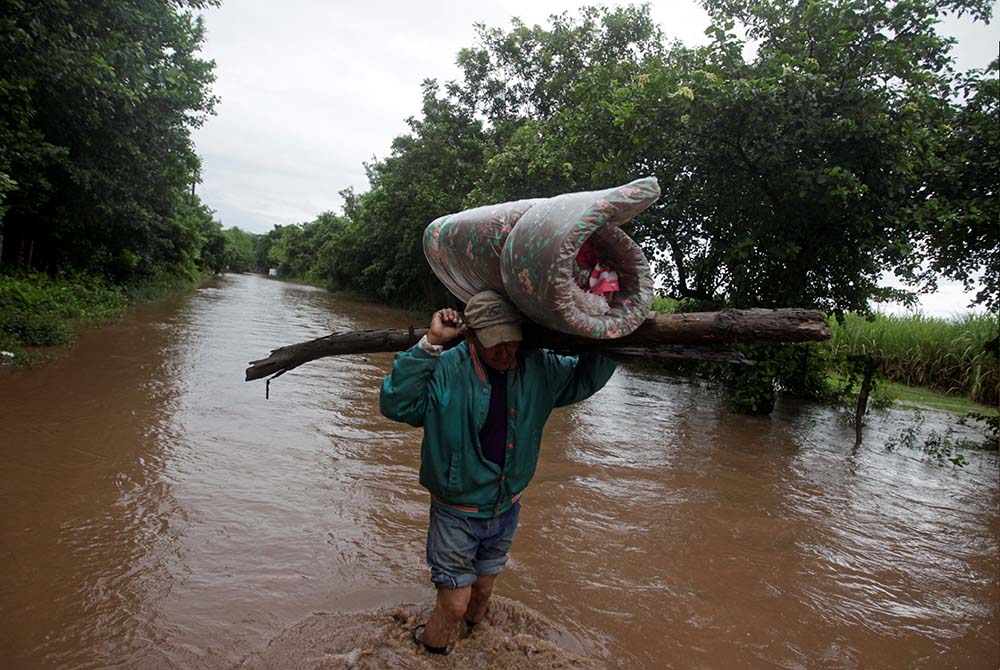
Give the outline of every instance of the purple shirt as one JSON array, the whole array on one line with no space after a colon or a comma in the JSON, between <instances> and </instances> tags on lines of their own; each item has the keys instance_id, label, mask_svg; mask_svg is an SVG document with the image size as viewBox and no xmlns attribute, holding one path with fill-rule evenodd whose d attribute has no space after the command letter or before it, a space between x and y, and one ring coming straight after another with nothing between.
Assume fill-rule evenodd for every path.
<instances>
[{"instance_id":1,"label":"purple shirt","mask_svg":"<svg viewBox=\"0 0 1000 670\"><path fill-rule=\"evenodd\" d=\"M483 455L489 460L497 464L502 470L505 462L506 452L507 422L507 373L497 371L486 365L482 365L492 389L488 415L485 423L479 434L479 438Z\"/></svg>"}]
</instances>

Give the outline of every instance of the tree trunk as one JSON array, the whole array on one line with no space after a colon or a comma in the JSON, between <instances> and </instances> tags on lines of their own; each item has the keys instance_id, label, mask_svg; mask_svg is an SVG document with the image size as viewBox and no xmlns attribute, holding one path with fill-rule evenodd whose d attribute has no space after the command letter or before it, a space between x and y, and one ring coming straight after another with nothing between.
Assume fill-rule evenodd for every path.
<instances>
[{"instance_id":1,"label":"tree trunk","mask_svg":"<svg viewBox=\"0 0 1000 670\"><path fill-rule=\"evenodd\" d=\"M819 311L798 309L749 309L685 314L659 315L649 319L630 335L612 340L596 340L567 335L542 328L530 322L524 324L524 347L546 347L561 352L601 351L616 356L654 357L750 364L742 355L724 347L736 343L813 341L829 339L830 331L823 314ZM336 333L310 341L278 348L272 351L269 357L251 362L246 371L246 382L270 375L279 375L312 360L331 355L401 351L413 345L427 332L427 328L393 329Z\"/></svg>"}]
</instances>

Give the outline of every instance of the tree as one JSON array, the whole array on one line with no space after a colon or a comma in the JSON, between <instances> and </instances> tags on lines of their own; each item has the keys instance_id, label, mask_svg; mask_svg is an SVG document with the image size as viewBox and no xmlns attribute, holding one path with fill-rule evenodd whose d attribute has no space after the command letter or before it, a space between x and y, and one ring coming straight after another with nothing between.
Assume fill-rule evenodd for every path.
<instances>
[{"instance_id":1,"label":"tree","mask_svg":"<svg viewBox=\"0 0 1000 670\"><path fill-rule=\"evenodd\" d=\"M769 2L709 2L712 44L705 50L663 45L646 9L588 10L579 22L555 16L550 30L515 23L510 32L480 29L480 47L463 51L464 80L449 87L456 99L488 115L506 141L496 143L476 191L484 199L537 196L579 188L596 188L651 173L660 177L664 198L634 223L633 234L657 261L674 297L719 301L738 306L811 306L833 311L866 310L871 299L907 298L905 294L878 286L886 268L918 287L928 286L933 276L922 269L924 240L939 248L945 231L939 226L914 227L915 216L927 198L928 175L939 172L942 155L967 155L949 148L961 135L948 127L955 113L948 40L935 32L939 11L970 12L978 19L989 19L989 2L799 2L776 0ZM743 59L744 45L732 32L737 21L758 46L754 61ZM938 197L937 221L970 208ZM977 114L966 111L959 118L988 129L989 108ZM989 184L980 189L978 221L988 221ZM996 133L981 132L980 159L994 147ZM979 104L984 105L989 90L978 84ZM954 273L963 274L971 262L954 263ZM976 240L963 228L959 235L966 243Z\"/></svg>"},{"instance_id":2,"label":"tree","mask_svg":"<svg viewBox=\"0 0 1000 670\"><path fill-rule=\"evenodd\" d=\"M213 64L196 56L204 36L203 22L190 11L217 3L210 0L177 0L151 3L132 0L110 3L49 0L34 2L8 0L0 19L0 196L3 200L4 261L49 269L72 268L105 273L118 280L182 268L172 265L200 255L198 247L180 248L207 240L200 229L204 216L191 216L191 184L197 181L200 167L189 134L212 109L216 99L210 94Z\"/></svg>"},{"instance_id":3,"label":"tree","mask_svg":"<svg viewBox=\"0 0 1000 670\"><path fill-rule=\"evenodd\" d=\"M989 20L990 4L981 0L947 2L860 0L854 2L709 0L711 45L701 50L657 43L646 9L586 12L579 23L557 16L549 31L515 24L509 32L480 30L480 47L463 52L464 80L449 87L456 99L488 115L496 141L476 191L495 200L606 186L650 173L660 177L663 198L633 223L631 234L646 247L674 296L742 307L814 306L828 311L868 311L870 300L907 299L912 294L879 286L886 268L919 289L932 286L933 274L923 263L932 257L935 270L959 276L996 258L996 170L984 170L977 186L971 187L977 167L995 165L996 135L988 80L966 81L970 104L957 109L949 52L952 42L935 31L940 12L970 13L979 20ZM747 406L769 412L775 379L788 379L800 356L757 351L766 373ZM752 61L744 58L745 44L733 34L737 22L758 47ZM623 46L606 59L592 53L591 45L606 45L614 35ZM977 245L978 252L962 254L962 245Z\"/></svg>"},{"instance_id":4,"label":"tree","mask_svg":"<svg viewBox=\"0 0 1000 670\"><path fill-rule=\"evenodd\" d=\"M929 177L925 197L916 213L932 268L944 276L962 282L968 290L973 288L977 275L981 276L981 286L974 303L984 305L995 314L1000 312L1000 134L997 127L1000 114L1000 60L994 60L985 71L975 70L960 77L958 89L965 103L955 111L936 156L936 171Z\"/></svg>"},{"instance_id":5,"label":"tree","mask_svg":"<svg viewBox=\"0 0 1000 670\"><path fill-rule=\"evenodd\" d=\"M712 53L724 77L700 81L694 96L712 101L708 109L691 117L701 125L702 149L729 155L729 169L718 163L719 174L738 198L721 199L705 230L707 239L722 240L733 251L717 268L734 304L809 305L835 311L867 311L869 300L902 296L878 287L880 274L888 268L913 286L930 285L931 275L922 270L924 236L914 223L928 196L928 175L936 173L955 109L952 97L955 83L949 53L953 41L935 32L940 13L969 13L982 21L990 18L990 3L979 1L942 2L865 0L850 3L773 1L752 3L723 0L706 3L714 19ZM730 32L736 20L759 45L754 62L742 62L742 44Z\"/></svg>"},{"instance_id":6,"label":"tree","mask_svg":"<svg viewBox=\"0 0 1000 670\"><path fill-rule=\"evenodd\" d=\"M233 227L221 232L224 239L224 265L230 272L249 272L257 269L254 247L255 241L255 236L237 227Z\"/></svg>"}]
</instances>

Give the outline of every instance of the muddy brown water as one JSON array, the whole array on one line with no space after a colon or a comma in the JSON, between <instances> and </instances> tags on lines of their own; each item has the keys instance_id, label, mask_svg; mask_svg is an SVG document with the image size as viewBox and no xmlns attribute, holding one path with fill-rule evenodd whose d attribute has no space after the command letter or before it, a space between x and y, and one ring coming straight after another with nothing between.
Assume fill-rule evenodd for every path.
<instances>
[{"instance_id":1,"label":"muddy brown water","mask_svg":"<svg viewBox=\"0 0 1000 670\"><path fill-rule=\"evenodd\" d=\"M390 367L390 354L331 358L309 364L275 381L265 401L263 382L243 383L244 364L273 347L340 330L409 325L401 312L348 301L319 290L250 276L229 275L160 304L141 306L113 325L83 332L77 347L44 367L0 370L0 552L0 667L9 668L258 668L262 653L287 645L318 660L315 667L349 667L375 652L334 648L324 634L372 618L406 627L398 606L426 607L433 595L423 558L428 498L417 482L419 431L381 418L377 405L379 383ZM496 586L506 608L537 613L530 644L554 644L611 668L995 668L1000 665L997 455L966 454L972 463L961 471L931 464L909 450L885 451L884 441L914 420L909 412L891 411L873 419L865 446L852 454L853 431L822 405L783 402L771 418L736 417L721 405L714 390L685 379L623 366L604 390L586 402L555 412L546 429L538 474L527 492L509 569Z\"/></svg>"}]
</instances>

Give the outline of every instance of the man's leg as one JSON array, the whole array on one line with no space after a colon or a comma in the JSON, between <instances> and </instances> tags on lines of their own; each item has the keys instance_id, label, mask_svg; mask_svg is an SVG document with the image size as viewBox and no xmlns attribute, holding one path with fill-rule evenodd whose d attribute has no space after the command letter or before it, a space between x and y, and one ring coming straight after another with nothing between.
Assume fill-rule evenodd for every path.
<instances>
[{"instance_id":1,"label":"man's leg","mask_svg":"<svg viewBox=\"0 0 1000 670\"><path fill-rule=\"evenodd\" d=\"M519 519L520 503L518 502L499 518L499 523L492 534L488 537L484 538L477 550L475 565L476 579L472 586L472 591L467 609L463 616L469 624L478 624L485 616L497 576L502 572L507 564L512 543Z\"/></svg>"},{"instance_id":2,"label":"man's leg","mask_svg":"<svg viewBox=\"0 0 1000 670\"><path fill-rule=\"evenodd\" d=\"M435 608L430 617L423 632L421 640L425 645L442 648L447 647L452 633L469 608L473 587L466 587L457 589L438 588Z\"/></svg>"},{"instance_id":3,"label":"man's leg","mask_svg":"<svg viewBox=\"0 0 1000 670\"><path fill-rule=\"evenodd\" d=\"M464 614L465 621L472 624L478 624L483 618L487 610L489 601L497 575L479 575L476 581L471 588L471 596Z\"/></svg>"}]
</instances>

